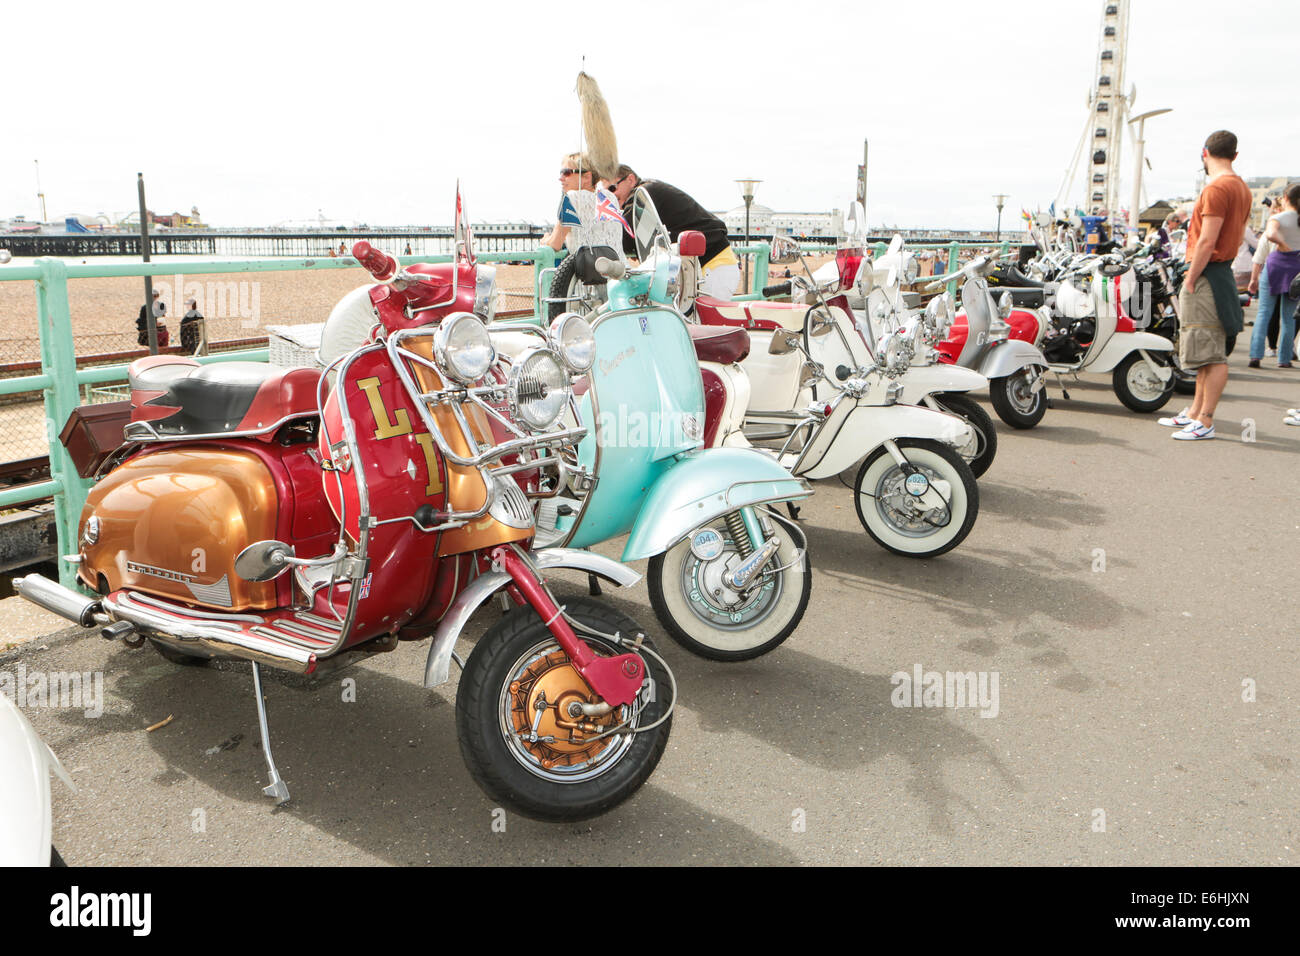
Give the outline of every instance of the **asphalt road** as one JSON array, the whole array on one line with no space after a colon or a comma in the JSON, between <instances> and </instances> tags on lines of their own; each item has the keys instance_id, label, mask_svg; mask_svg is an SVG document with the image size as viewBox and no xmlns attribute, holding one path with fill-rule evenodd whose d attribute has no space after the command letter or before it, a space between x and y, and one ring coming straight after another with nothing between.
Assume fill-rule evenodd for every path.
<instances>
[{"instance_id":1,"label":"asphalt road","mask_svg":"<svg viewBox=\"0 0 1300 956\"><path fill-rule=\"evenodd\" d=\"M815 574L811 606L797 634L758 662L724 666L697 659L661 635L659 642L680 683L680 701L665 758L639 795L597 821L549 826L506 814L504 831L463 765L454 733L454 685L426 691L420 685L427 643L409 646L314 683L271 675L268 690L275 753L294 800L278 811L260 791L265 782L249 670L176 667L156 654L65 631L0 657L0 670L102 671L106 696L102 717L71 709L28 708L27 713L76 778L76 796L56 782L54 834L63 856L74 864L396 864L627 863L1296 864L1300 661L1295 626L1300 429L1282 425L1283 410L1300 403L1300 371L1248 370L1239 350L1219 415L1216 441L1177 443L1153 419L1124 410L1102 377L1050 390L1055 403L1038 429L1018 433L999 425L999 457L980 484L981 514L967 542L943 558L920 562L887 554L860 530L848 488L823 480L804 512ZM997 674L997 710L893 706L891 674L923 669ZM660 636L642 585L614 601ZM342 678L356 680L356 702L343 702Z\"/></svg>"}]
</instances>

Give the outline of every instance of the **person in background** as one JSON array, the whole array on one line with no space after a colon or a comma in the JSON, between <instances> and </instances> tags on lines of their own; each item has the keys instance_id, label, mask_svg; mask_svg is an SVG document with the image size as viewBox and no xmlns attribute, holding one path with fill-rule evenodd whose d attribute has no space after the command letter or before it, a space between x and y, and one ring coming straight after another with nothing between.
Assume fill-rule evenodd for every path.
<instances>
[{"instance_id":1,"label":"person in background","mask_svg":"<svg viewBox=\"0 0 1300 956\"><path fill-rule=\"evenodd\" d=\"M203 314L198 310L196 300L192 298L185 302L188 308L182 319L180 327L180 339L182 350L188 354L199 354L201 348L206 354L206 329Z\"/></svg>"},{"instance_id":2,"label":"person in background","mask_svg":"<svg viewBox=\"0 0 1300 956\"><path fill-rule=\"evenodd\" d=\"M739 260L728 240L726 225L682 190L659 180L642 180L629 165L620 165L613 181L605 188L614 193L627 219L631 221L630 199L636 188L641 185L647 189L662 223L669 232L670 240L675 242L682 231L697 230L704 234L706 242L705 254L700 258L702 276L700 294L729 301L736 292L741 276Z\"/></svg>"},{"instance_id":3,"label":"person in background","mask_svg":"<svg viewBox=\"0 0 1300 956\"><path fill-rule=\"evenodd\" d=\"M1232 264L1232 268L1238 291L1246 291L1251 277L1252 269L1252 258L1257 249L1259 242L1259 238L1248 224L1245 229L1242 242Z\"/></svg>"},{"instance_id":4,"label":"person in background","mask_svg":"<svg viewBox=\"0 0 1300 956\"><path fill-rule=\"evenodd\" d=\"M160 349L166 347L168 342L168 335L164 322L166 311L166 305L161 299L159 290L152 290L152 310L157 329L158 345ZM147 348L149 344L148 329L148 315L146 307L142 305L140 309L137 321L137 328L138 332L137 341L140 346Z\"/></svg>"},{"instance_id":5,"label":"person in background","mask_svg":"<svg viewBox=\"0 0 1300 956\"><path fill-rule=\"evenodd\" d=\"M582 193L591 193L593 200L596 187L596 177L588 157L583 153L570 153L562 159L559 174L562 195L555 225L549 234L541 239L540 243L558 251L564 248L573 228L581 225L584 210L575 207L584 203ZM580 194L574 197L571 193ZM594 216L594 200L592 206Z\"/></svg>"},{"instance_id":6,"label":"person in background","mask_svg":"<svg viewBox=\"0 0 1300 956\"><path fill-rule=\"evenodd\" d=\"M1228 378L1226 340L1242 330L1243 318L1231 264L1241 243L1254 197L1245 182L1236 174L1232 164L1237 156L1237 136L1223 129L1209 135L1200 153L1208 181L1195 204L1188 232L1188 268L1179 300L1180 333L1179 356L1183 369L1197 369L1194 403L1177 416L1159 419L1159 424L1179 429L1172 434L1175 439L1189 441L1215 438L1213 417Z\"/></svg>"},{"instance_id":7,"label":"person in background","mask_svg":"<svg viewBox=\"0 0 1300 956\"><path fill-rule=\"evenodd\" d=\"M1262 264L1257 253L1248 288L1252 291L1258 290L1259 302L1250 348L1249 367L1258 369L1264 354L1265 339L1275 302L1279 309L1279 333L1277 341L1278 368L1293 368L1296 300L1287 294L1292 281L1300 271L1300 224L1297 220L1297 209L1300 205L1300 183L1289 184L1273 208L1279 210L1269 217L1264 236L1273 247Z\"/></svg>"}]
</instances>

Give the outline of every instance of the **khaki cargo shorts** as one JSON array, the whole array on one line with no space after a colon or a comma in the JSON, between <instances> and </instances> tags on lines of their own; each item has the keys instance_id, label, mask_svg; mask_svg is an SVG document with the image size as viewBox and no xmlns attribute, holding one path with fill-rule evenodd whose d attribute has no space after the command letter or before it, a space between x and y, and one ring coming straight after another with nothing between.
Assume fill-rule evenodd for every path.
<instances>
[{"instance_id":1,"label":"khaki cargo shorts","mask_svg":"<svg viewBox=\"0 0 1300 956\"><path fill-rule=\"evenodd\" d=\"M1197 369L1206 365L1227 363L1226 335L1218 316L1212 287L1207 279L1200 277L1193 293L1184 285L1179 296L1179 359L1181 367L1187 370Z\"/></svg>"}]
</instances>

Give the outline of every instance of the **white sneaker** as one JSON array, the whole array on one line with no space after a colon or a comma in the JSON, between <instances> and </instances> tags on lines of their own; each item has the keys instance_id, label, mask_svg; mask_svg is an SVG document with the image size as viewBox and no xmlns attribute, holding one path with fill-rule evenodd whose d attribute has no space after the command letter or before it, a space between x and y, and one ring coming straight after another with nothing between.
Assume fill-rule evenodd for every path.
<instances>
[{"instance_id":1,"label":"white sneaker","mask_svg":"<svg viewBox=\"0 0 1300 956\"><path fill-rule=\"evenodd\" d=\"M1293 414L1288 414L1283 420L1284 425L1296 426L1300 426L1300 414L1294 414L1295 410L1292 410Z\"/></svg>"},{"instance_id":2,"label":"white sneaker","mask_svg":"<svg viewBox=\"0 0 1300 956\"><path fill-rule=\"evenodd\" d=\"M1194 419L1190 424L1180 431L1173 433L1172 437L1177 440L1198 440L1213 439L1215 435L1214 425L1206 426Z\"/></svg>"},{"instance_id":3,"label":"white sneaker","mask_svg":"<svg viewBox=\"0 0 1300 956\"><path fill-rule=\"evenodd\" d=\"M1289 408L1286 412L1286 416L1291 417L1300 417L1300 407L1295 408Z\"/></svg>"},{"instance_id":4,"label":"white sneaker","mask_svg":"<svg viewBox=\"0 0 1300 956\"><path fill-rule=\"evenodd\" d=\"M1157 420L1157 423L1162 426L1183 429L1194 421L1187 415L1191 408L1185 407L1178 415L1171 417L1164 417Z\"/></svg>"},{"instance_id":5,"label":"white sneaker","mask_svg":"<svg viewBox=\"0 0 1300 956\"><path fill-rule=\"evenodd\" d=\"M1276 349L1268 348L1265 353L1265 357L1276 357L1277 353Z\"/></svg>"}]
</instances>

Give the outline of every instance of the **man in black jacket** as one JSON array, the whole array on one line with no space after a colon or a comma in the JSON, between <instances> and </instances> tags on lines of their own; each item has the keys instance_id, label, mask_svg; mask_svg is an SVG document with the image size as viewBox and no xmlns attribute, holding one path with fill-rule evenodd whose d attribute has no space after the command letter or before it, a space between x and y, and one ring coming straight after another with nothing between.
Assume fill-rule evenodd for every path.
<instances>
[{"instance_id":1,"label":"man in black jacket","mask_svg":"<svg viewBox=\"0 0 1300 956\"><path fill-rule=\"evenodd\" d=\"M706 249L700 261L702 270L701 294L729 301L735 293L740 279L739 260L728 242L726 225L682 190L659 180L642 180L628 165L620 165L613 181L608 182L607 189L615 194L630 223L630 197L638 186L645 187L655 205L656 210L672 241L676 241L682 231L697 230L705 235ZM630 237L625 237L625 242L631 242Z\"/></svg>"}]
</instances>

